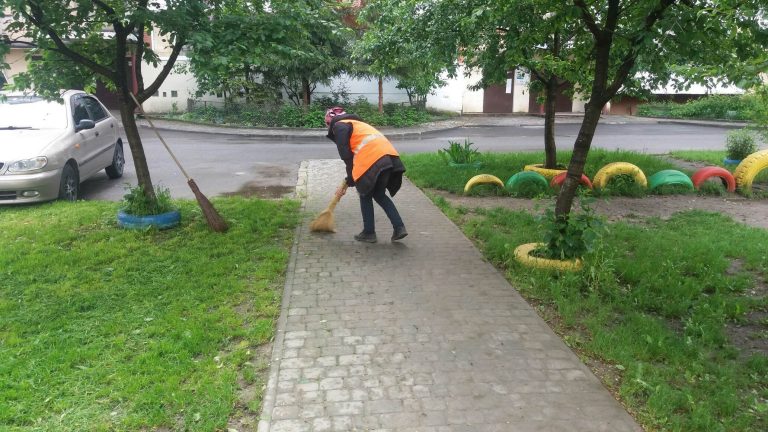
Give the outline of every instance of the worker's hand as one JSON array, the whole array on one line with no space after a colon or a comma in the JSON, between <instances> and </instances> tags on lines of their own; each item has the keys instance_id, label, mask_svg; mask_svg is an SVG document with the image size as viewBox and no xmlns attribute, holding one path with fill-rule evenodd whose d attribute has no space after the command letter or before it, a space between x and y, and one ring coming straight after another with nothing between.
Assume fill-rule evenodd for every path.
<instances>
[{"instance_id":1,"label":"worker's hand","mask_svg":"<svg viewBox=\"0 0 768 432\"><path fill-rule=\"evenodd\" d=\"M345 186L341 186L337 189L335 193L336 197L340 199L343 195L345 195L347 188L346 184Z\"/></svg>"}]
</instances>

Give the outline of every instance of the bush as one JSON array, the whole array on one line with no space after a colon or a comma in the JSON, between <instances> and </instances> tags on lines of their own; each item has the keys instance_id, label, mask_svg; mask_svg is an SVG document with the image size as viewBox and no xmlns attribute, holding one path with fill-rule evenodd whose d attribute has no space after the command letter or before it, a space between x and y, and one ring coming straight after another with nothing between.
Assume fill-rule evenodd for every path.
<instances>
[{"instance_id":1,"label":"bush","mask_svg":"<svg viewBox=\"0 0 768 432\"><path fill-rule=\"evenodd\" d=\"M258 127L324 128L324 113L328 107L339 105L343 106L348 113L353 113L362 118L365 122L375 126L382 126L405 127L428 122L433 120L433 115L423 109L397 104L384 104L384 113L378 113L378 107L372 104L362 97L350 104L343 104L333 98L327 97L318 98L307 108L302 107L291 104L284 104L276 107L260 104L227 104L222 107L215 107L211 105L199 106L184 114L170 113L168 117L197 122Z\"/></svg>"},{"instance_id":2,"label":"bush","mask_svg":"<svg viewBox=\"0 0 768 432\"><path fill-rule=\"evenodd\" d=\"M729 132L726 139L726 151L728 159L737 160L742 160L751 154L757 151L757 146L754 134L751 132L743 129Z\"/></svg>"},{"instance_id":3,"label":"bush","mask_svg":"<svg viewBox=\"0 0 768 432\"><path fill-rule=\"evenodd\" d=\"M472 147L473 143L467 139L465 139L464 144L454 141L449 141L449 148L438 150L438 154L447 164L451 163L458 164L471 164L479 160L480 154L478 150Z\"/></svg>"},{"instance_id":4,"label":"bush","mask_svg":"<svg viewBox=\"0 0 768 432\"><path fill-rule=\"evenodd\" d=\"M544 214L537 217L537 221L544 233L545 247L536 250L535 254L545 258L562 260L582 257L593 250L605 229L603 220L595 214L589 205L590 199L582 199L580 202L581 212L571 212L567 219L557 218L551 208L547 209Z\"/></svg>"},{"instance_id":5,"label":"bush","mask_svg":"<svg viewBox=\"0 0 768 432\"><path fill-rule=\"evenodd\" d=\"M724 120L750 120L759 102L755 96L751 95L736 96L720 95L712 95L689 101L683 104L670 102L653 102L638 106L638 115L642 116L699 119Z\"/></svg>"},{"instance_id":6,"label":"bush","mask_svg":"<svg viewBox=\"0 0 768 432\"><path fill-rule=\"evenodd\" d=\"M124 195L121 208L127 214L135 216L140 216L157 215L169 212L175 208L171 200L170 193L167 188L156 186L155 189L156 201L149 200L144 193L142 185L138 185L134 187L127 185L128 192Z\"/></svg>"}]
</instances>

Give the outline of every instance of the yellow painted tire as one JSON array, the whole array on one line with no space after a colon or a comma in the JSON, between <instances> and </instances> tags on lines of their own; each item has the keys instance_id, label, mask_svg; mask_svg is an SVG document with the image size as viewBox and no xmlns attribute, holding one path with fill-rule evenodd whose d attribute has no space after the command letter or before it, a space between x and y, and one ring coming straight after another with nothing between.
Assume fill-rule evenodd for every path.
<instances>
[{"instance_id":1,"label":"yellow painted tire","mask_svg":"<svg viewBox=\"0 0 768 432\"><path fill-rule=\"evenodd\" d=\"M639 167L630 163L622 162L613 162L615 163L610 163L601 168L595 175L593 179L593 186L600 189L605 188L611 178L618 175L627 174L633 176L635 182L646 188L647 186L647 180L645 175Z\"/></svg>"},{"instance_id":2,"label":"yellow painted tire","mask_svg":"<svg viewBox=\"0 0 768 432\"><path fill-rule=\"evenodd\" d=\"M567 172L567 169L551 169L543 168L543 164L532 164L524 166L524 171L533 171L538 173L542 175L549 181L557 175L564 172Z\"/></svg>"},{"instance_id":3,"label":"yellow painted tire","mask_svg":"<svg viewBox=\"0 0 768 432\"><path fill-rule=\"evenodd\" d=\"M479 184L494 184L504 189L504 184L498 177L488 174L480 174L471 178L466 184L464 188L464 193L468 193L473 187Z\"/></svg>"},{"instance_id":4,"label":"yellow painted tire","mask_svg":"<svg viewBox=\"0 0 768 432\"><path fill-rule=\"evenodd\" d=\"M755 177L761 171L768 168L768 150L763 150L751 154L741 161L734 172L734 176L738 189L743 190L747 190L751 189L752 183Z\"/></svg>"},{"instance_id":5,"label":"yellow painted tire","mask_svg":"<svg viewBox=\"0 0 768 432\"><path fill-rule=\"evenodd\" d=\"M539 246L543 246L543 243L529 243L518 246L514 251L514 255L516 260L525 266L543 269L552 269L564 271L576 271L580 270L582 266L582 262L580 259L562 260L550 259L531 256L530 253Z\"/></svg>"}]
</instances>

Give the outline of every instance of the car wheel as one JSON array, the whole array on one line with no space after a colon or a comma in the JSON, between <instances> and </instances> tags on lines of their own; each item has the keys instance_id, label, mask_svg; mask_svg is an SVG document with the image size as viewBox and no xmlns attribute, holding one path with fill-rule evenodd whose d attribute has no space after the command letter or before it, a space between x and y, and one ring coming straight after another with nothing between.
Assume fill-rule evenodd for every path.
<instances>
[{"instance_id":1,"label":"car wheel","mask_svg":"<svg viewBox=\"0 0 768 432\"><path fill-rule=\"evenodd\" d=\"M79 180L78 175L75 169L70 163L64 166L62 173L59 191L59 199L69 201L77 201L79 190Z\"/></svg>"},{"instance_id":2,"label":"car wheel","mask_svg":"<svg viewBox=\"0 0 768 432\"><path fill-rule=\"evenodd\" d=\"M111 165L105 168L106 174L110 179L114 179L122 177L124 169L125 161L122 143L118 141L115 146L112 163Z\"/></svg>"}]
</instances>

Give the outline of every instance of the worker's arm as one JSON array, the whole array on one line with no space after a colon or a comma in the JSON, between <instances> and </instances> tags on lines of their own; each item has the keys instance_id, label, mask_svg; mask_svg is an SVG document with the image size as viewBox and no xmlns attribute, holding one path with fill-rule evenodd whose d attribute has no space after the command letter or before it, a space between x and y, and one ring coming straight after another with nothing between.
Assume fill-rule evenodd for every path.
<instances>
[{"instance_id":1,"label":"worker's arm","mask_svg":"<svg viewBox=\"0 0 768 432\"><path fill-rule=\"evenodd\" d=\"M347 176L346 178L348 186L354 186L354 181L352 177L353 162L354 156L350 147L350 141L353 129L352 125L342 122L336 122L333 127L333 136L335 137L335 141L340 158L345 162Z\"/></svg>"}]
</instances>

